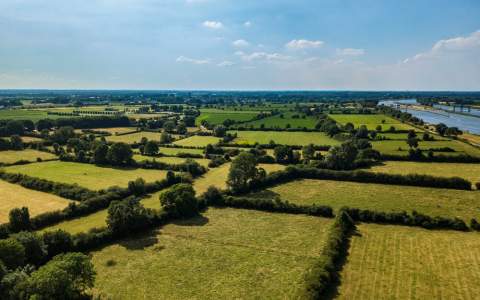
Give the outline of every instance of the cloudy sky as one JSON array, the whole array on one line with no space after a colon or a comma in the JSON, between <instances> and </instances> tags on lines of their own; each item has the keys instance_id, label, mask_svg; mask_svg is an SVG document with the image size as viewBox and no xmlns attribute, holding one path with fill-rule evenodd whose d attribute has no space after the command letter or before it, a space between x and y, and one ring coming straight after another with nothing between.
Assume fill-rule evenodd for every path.
<instances>
[{"instance_id":1,"label":"cloudy sky","mask_svg":"<svg viewBox=\"0 0 480 300\"><path fill-rule=\"evenodd\" d=\"M480 1L474 0L260 0L5 0L0 2L0 88L51 88L148 89L307 90L480 90Z\"/></svg>"}]
</instances>

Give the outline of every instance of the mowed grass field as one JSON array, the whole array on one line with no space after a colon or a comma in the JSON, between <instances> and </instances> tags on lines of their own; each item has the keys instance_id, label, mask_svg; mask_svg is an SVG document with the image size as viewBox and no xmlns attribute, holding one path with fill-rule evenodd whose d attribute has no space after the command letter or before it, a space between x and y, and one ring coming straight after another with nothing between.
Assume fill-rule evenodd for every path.
<instances>
[{"instance_id":1,"label":"mowed grass field","mask_svg":"<svg viewBox=\"0 0 480 300\"><path fill-rule=\"evenodd\" d=\"M435 154L440 154L448 156L462 155L480 156L480 150L468 144L459 141L451 140L437 141L419 141L419 148L423 150L428 151L428 149L435 149L446 147L452 148L456 152L442 152L434 151ZM382 141L374 141L371 143L373 148L385 154L409 155L408 154L409 147L406 141L394 140L386 140Z\"/></svg>"},{"instance_id":2,"label":"mowed grass field","mask_svg":"<svg viewBox=\"0 0 480 300\"><path fill-rule=\"evenodd\" d=\"M368 224L358 225L358 235L353 235L346 263L340 275L341 284L338 290L337 299L477 299L480 294L480 234L454 231L431 231L418 228L399 226Z\"/></svg>"},{"instance_id":3,"label":"mowed grass field","mask_svg":"<svg viewBox=\"0 0 480 300\"><path fill-rule=\"evenodd\" d=\"M214 186L220 189L227 189L226 180L227 182L230 167L230 163L226 163L216 168L212 168L205 174L198 178L194 180L193 186L198 196L202 194L207 190L209 186ZM286 166L278 164L259 164L258 167L264 168L267 173L282 170L286 168Z\"/></svg>"},{"instance_id":4,"label":"mowed grass field","mask_svg":"<svg viewBox=\"0 0 480 300\"><path fill-rule=\"evenodd\" d=\"M30 216L35 216L42 213L55 210L59 210L65 208L72 201L50 194L28 189L16 184L13 184L0 180L0 223L5 223L9 221L9 213L11 209L15 208L28 207Z\"/></svg>"},{"instance_id":5,"label":"mowed grass field","mask_svg":"<svg viewBox=\"0 0 480 300\"><path fill-rule=\"evenodd\" d=\"M126 187L128 182L141 177L147 182L151 182L164 179L166 176L166 171L160 170L134 169L117 169L105 167L99 167L94 165L70 162L52 161L50 162L34 163L26 165L9 166L4 169L10 173L20 173L53 181L71 184L76 184L89 189L96 190L105 189L112 186Z\"/></svg>"},{"instance_id":6,"label":"mowed grass field","mask_svg":"<svg viewBox=\"0 0 480 300\"><path fill-rule=\"evenodd\" d=\"M135 127L114 127L112 128L95 128L92 130L99 131L108 132L112 134L112 135L128 133L137 131L137 128Z\"/></svg>"},{"instance_id":7,"label":"mowed grass field","mask_svg":"<svg viewBox=\"0 0 480 300\"><path fill-rule=\"evenodd\" d=\"M202 216L185 220L180 220L144 235L126 239L91 253L97 275L93 294L110 299L261 299L266 297L272 299L284 299L293 298L296 292L303 287L304 273L316 260L324 244L327 232L333 220L299 215L276 214L247 210L209 208Z\"/></svg>"},{"instance_id":8,"label":"mowed grass field","mask_svg":"<svg viewBox=\"0 0 480 300\"><path fill-rule=\"evenodd\" d=\"M131 144L138 142L140 142L143 137L147 138L149 140L153 140L159 142L160 140L161 133L157 132L149 132L144 131L140 132L137 132L129 134L116 136L114 135L105 137L108 142L121 142Z\"/></svg>"},{"instance_id":9,"label":"mowed grass field","mask_svg":"<svg viewBox=\"0 0 480 300\"><path fill-rule=\"evenodd\" d=\"M264 131L232 131L236 133L238 137L234 140L235 143L244 144L255 144L256 142L260 144L267 144L273 140L276 144L293 145L307 145L311 143L318 145L336 145L340 144L340 142L327 136L327 135L321 132L286 132Z\"/></svg>"},{"instance_id":10,"label":"mowed grass field","mask_svg":"<svg viewBox=\"0 0 480 300\"><path fill-rule=\"evenodd\" d=\"M205 147L209 144L216 144L222 139L217 137L211 136L193 136L173 142L173 144L181 146L190 146L201 147Z\"/></svg>"},{"instance_id":11,"label":"mowed grass field","mask_svg":"<svg viewBox=\"0 0 480 300\"><path fill-rule=\"evenodd\" d=\"M201 122L205 120L210 124L214 125L221 124L228 119L236 121L247 121L251 120L258 115L259 111L237 111L231 110L209 109L200 109L200 115L196 119L195 123L197 126L201 125Z\"/></svg>"},{"instance_id":12,"label":"mowed grass field","mask_svg":"<svg viewBox=\"0 0 480 300\"><path fill-rule=\"evenodd\" d=\"M471 218L478 218L480 214L480 196L478 191L468 191L404 186L348 182L324 180L312 180L306 179L291 182L252 194L253 197L270 198L278 198L293 203L310 205L312 204L327 205L337 210L344 206L387 212L392 211L404 211L411 212L412 210L432 216L457 217L469 222Z\"/></svg>"},{"instance_id":13,"label":"mowed grass field","mask_svg":"<svg viewBox=\"0 0 480 300\"><path fill-rule=\"evenodd\" d=\"M203 154L203 149L193 149L179 148L161 147L159 149L160 154L161 153L167 155L177 155L180 153L201 154Z\"/></svg>"},{"instance_id":14,"label":"mowed grass field","mask_svg":"<svg viewBox=\"0 0 480 300\"><path fill-rule=\"evenodd\" d=\"M138 161L138 162L147 160L152 161L154 160L158 162L162 162L170 164L180 164L184 163L187 159L188 158L174 157L155 157L145 156L137 154L136 153L133 157L134 160ZM199 158L194 158L193 160L197 162L201 165L207 167L210 161L209 159Z\"/></svg>"},{"instance_id":15,"label":"mowed grass field","mask_svg":"<svg viewBox=\"0 0 480 300\"><path fill-rule=\"evenodd\" d=\"M318 121L316 118L312 117L305 116L305 118L302 118L302 114L298 113L293 113L289 112L283 114L283 119L280 115L276 115L259 120L257 120L245 123L239 124L239 126L258 128L263 124L265 128L287 128L287 124L289 124L291 128L304 128L313 129ZM293 115L297 115L301 117L299 118L292 118Z\"/></svg>"},{"instance_id":16,"label":"mowed grass field","mask_svg":"<svg viewBox=\"0 0 480 300\"><path fill-rule=\"evenodd\" d=\"M382 130L388 130L392 126L399 130L411 130L420 131L417 129L407 124L401 123L401 122L390 117L382 114L370 114L372 115L364 114L331 114L328 116L343 125L348 123L352 123L356 128L365 125L370 130L375 130L378 125L382 126Z\"/></svg>"},{"instance_id":17,"label":"mowed grass field","mask_svg":"<svg viewBox=\"0 0 480 300\"><path fill-rule=\"evenodd\" d=\"M21 160L32 161L32 162L37 160L37 158L41 158L42 160L58 158L53 154L32 149L24 149L26 150L16 151L9 150L5 151L0 151L0 163L9 164L14 163Z\"/></svg>"},{"instance_id":18,"label":"mowed grass field","mask_svg":"<svg viewBox=\"0 0 480 300\"><path fill-rule=\"evenodd\" d=\"M382 165L374 166L366 170L369 171L393 174L421 174L445 177L460 177L468 180L473 183L480 182L480 164L464 163L442 163L420 162L385 161Z\"/></svg>"}]
</instances>

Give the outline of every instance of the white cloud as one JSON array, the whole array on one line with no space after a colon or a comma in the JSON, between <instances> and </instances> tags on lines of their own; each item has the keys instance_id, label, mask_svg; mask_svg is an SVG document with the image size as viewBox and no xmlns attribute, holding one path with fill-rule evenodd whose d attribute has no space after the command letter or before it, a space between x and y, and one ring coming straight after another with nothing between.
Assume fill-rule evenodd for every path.
<instances>
[{"instance_id":1,"label":"white cloud","mask_svg":"<svg viewBox=\"0 0 480 300\"><path fill-rule=\"evenodd\" d=\"M204 27L212 29L220 29L224 27L222 23L218 21L214 21L209 20L205 21L202 24Z\"/></svg>"},{"instance_id":2,"label":"white cloud","mask_svg":"<svg viewBox=\"0 0 480 300\"><path fill-rule=\"evenodd\" d=\"M295 39L296 40L292 40L285 45L286 48L293 50L305 49L312 48L318 48L324 45L324 42L318 40L314 41L302 39L297 40Z\"/></svg>"},{"instance_id":3,"label":"white cloud","mask_svg":"<svg viewBox=\"0 0 480 300\"><path fill-rule=\"evenodd\" d=\"M440 55L455 52L462 52L469 51L475 49L480 49L480 29L479 31L474 32L468 36L464 37L457 37L449 39L440 40L433 45L429 51L417 54L414 56L403 60L403 63L408 63L418 61L424 59L433 58Z\"/></svg>"},{"instance_id":4,"label":"white cloud","mask_svg":"<svg viewBox=\"0 0 480 300\"><path fill-rule=\"evenodd\" d=\"M233 46L238 47L246 47L250 45L246 40L240 39L238 40L237 40L233 42L232 43Z\"/></svg>"},{"instance_id":5,"label":"white cloud","mask_svg":"<svg viewBox=\"0 0 480 300\"><path fill-rule=\"evenodd\" d=\"M176 62L183 63L190 63L200 65L205 64L209 64L210 62L210 60L206 59L195 59L183 56L179 56L176 60Z\"/></svg>"},{"instance_id":6,"label":"white cloud","mask_svg":"<svg viewBox=\"0 0 480 300\"><path fill-rule=\"evenodd\" d=\"M218 62L217 66L222 67L227 67L235 65L235 63L230 61L223 61L219 63Z\"/></svg>"},{"instance_id":7,"label":"white cloud","mask_svg":"<svg viewBox=\"0 0 480 300\"><path fill-rule=\"evenodd\" d=\"M246 23L245 21L243 25L246 27L251 27L252 26L252 22L250 21L246 21Z\"/></svg>"},{"instance_id":8,"label":"white cloud","mask_svg":"<svg viewBox=\"0 0 480 300\"><path fill-rule=\"evenodd\" d=\"M292 57L284 55L277 53L256 52L254 52L250 54L246 54L242 52L236 55L240 55L243 60L248 62L257 61L281 61L290 60L293 58Z\"/></svg>"},{"instance_id":9,"label":"white cloud","mask_svg":"<svg viewBox=\"0 0 480 300\"><path fill-rule=\"evenodd\" d=\"M337 55L344 56L360 56L365 54L365 50L363 49L347 48L343 48L345 49L337 49L336 51Z\"/></svg>"}]
</instances>

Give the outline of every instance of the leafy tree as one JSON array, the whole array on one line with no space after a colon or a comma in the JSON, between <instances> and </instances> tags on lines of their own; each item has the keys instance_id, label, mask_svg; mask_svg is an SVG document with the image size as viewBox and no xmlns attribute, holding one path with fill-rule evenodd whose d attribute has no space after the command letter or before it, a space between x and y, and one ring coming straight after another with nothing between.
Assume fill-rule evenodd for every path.
<instances>
[{"instance_id":1,"label":"leafy tree","mask_svg":"<svg viewBox=\"0 0 480 300\"><path fill-rule=\"evenodd\" d=\"M147 155L153 156L158 154L159 150L158 144L154 141L148 141L145 145L144 150L144 154Z\"/></svg>"},{"instance_id":2,"label":"leafy tree","mask_svg":"<svg viewBox=\"0 0 480 300\"><path fill-rule=\"evenodd\" d=\"M257 161L254 155L246 152L242 152L232 161L229 172L227 183L230 188L234 191L240 191L246 188L249 181L253 180L256 178L258 170L256 166L257 166Z\"/></svg>"},{"instance_id":3,"label":"leafy tree","mask_svg":"<svg viewBox=\"0 0 480 300\"><path fill-rule=\"evenodd\" d=\"M166 132L162 132L161 136L160 137L160 143L162 144L166 144L171 142L172 140L171 135Z\"/></svg>"},{"instance_id":4,"label":"leafy tree","mask_svg":"<svg viewBox=\"0 0 480 300\"><path fill-rule=\"evenodd\" d=\"M175 127L175 122L171 121L168 121L164 123L163 127L165 131L165 132L170 133L172 133L175 129L176 125Z\"/></svg>"},{"instance_id":5,"label":"leafy tree","mask_svg":"<svg viewBox=\"0 0 480 300\"><path fill-rule=\"evenodd\" d=\"M30 218L29 211L27 207L24 207L20 208L15 208L9 211L9 220L10 230L13 232L18 232L24 230L29 230L31 225L30 222Z\"/></svg>"},{"instance_id":6,"label":"leafy tree","mask_svg":"<svg viewBox=\"0 0 480 300\"><path fill-rule=\"evenodd\" d=\"M195 192L191 184L186 184L183 183L174 185L166 191L160 195L160 202L164 210L173 216L178 217L190 217L198 214L198 202L195 196Z\"/></svg>"},{"instance_id":7,"label":"leafy tree","mask_svg":"<svg viewBox=\"0 0 480 300\"><path fill-rule=\"evenodd\" d=\"M15 150L22 150L24 148L22 138L18 135L12 135L10 138L10 144L12 149Z\"/></svg>"},{"instance_id":8,"label":"leafy tree","mask_svg":"<svg viewBox=\"0 0 480 300\"><path fill-rule=\"evenodd\" d=\"M11 238L7 238L9 239L4 239L0 240L0 261L2 261L8 269L14 269L21 266L25 263L25 249L22 244L15 239Z\"/></svg>"},{"instance_id":9,"label":"leafy tree","mask_svg":"<svg viewBox=\"0 0 480 300\"><path fill-rule=\"evenodd\" d=\"M166 179L169 184L170 184L176 181L176 177L174 172L170 170L169 170L166 175Z\"/></svg>"},{"instance_id":10,"label":"leafy tree","mask_svg":"<svg viewBox=\"0 0 480 300\"><path fill-rule=\"evenodd\" d=\"M185 134L187 133L187 129L186 125L182 122L178 124L176 128L176 132L179 134Z\"/></svg>"},{"instance_id":11,"label":"leafy tree","mask_svg":"<svg viewBox=\"0 0 480 300\"><path fill-rule=\"evenodd\" d=\"M344 130L348 132L352 132L354 129L354 125L350 122L346 123L344 126Z\"/></svg>"},{"instance_id":12,"label":"leafy tree","mask_svg":"<svg viewBox=\"0 0 480 300\"><path fill-rule=\"evenodd\" d=\"M33 131L35 129L35 125L33 121L31 120L23 120L22 122L24 127L26 131Z\"/></svg>"},{"instance_id":13,"label":"leafy tree","mask_svg":"<svg viewBox=\"0 0 480 300\"><path fill-rule=\"evenodd\" d=\"M148 223L147 214L145 208L140 204L138 199L129 198L121 201L114 201L110 204L108 209L107 224L109 229L116 233L127 233L135 230L144 226Z\"/></svg>"},{"instance_id":14,"label":"leafy tree","mask_svg":"<svg viewBox=\"0 0 480 300\"><path fill-rule=\"evenodd\" d=\"M45 265L41 267L36 271L32 273L29 281L29 289L30 299L83 299L85 292L93 287L95 279L95 274L94 267L87 255L80 253L72 252L74 253L60 254L55 257Z\"/></svg>"},{"instance_id":15,"label":"leafy tree","mask_svg":"<svg viewBox=\"0 0 480 300\"><path fill-rule=\"evenodd\" d=\"M107 155L108 153L109 148L107 144L105 144L103 143L96 147L93 156L94 163L100 165L108 163Z\"/></svg>"},{"instance_id":16,"label":"leafy tree","mask_svg":"<svg viewBox=\"0 0 480 300\"><path fill-rule=\"evenodd\" d=\"M61 253L65 253L69 251L73 248L73 242L71 234L63 230L59 230L53 231L46 231L43 235L43 241L47 250L48 256L51 257Z\"/></svg>"},{"instance_id":17,"label":"leafy tree","mask_svg":"<svg viewBox=\"0 0 480 300\"><path fill-rule=\"evenodd\" d=\"M128 184L128 190L133 194L139 196L139 195L143 195L145 192L145 180L142 178L138 178L134 181L129 181Z\"/></svg>"},{"instance_id":18,"label":"leafy tree","mask_svg":"<svg viewBox=\"0 0 480 300\"><path fill-rule=\"evenodd\" d=\"M214 129L214 136L219 137L224 137L226 135L227 131L226 127L222 125L217 125Z\"/></svg>"},{"instance_id":19,"label":"leafy tree","mask_svg":"<svg viewBox=\"0 0 480 300\"><path fill-rule=\"evenodd\" d=\"M123 143L119 142L121 143L115 143L108 149L107 156L106 156L108 161L113 165L124 165L130 163L132 159L133 155L130 145Z\"/></svg>"},{"instance_id":20,"label":"leafy tree","mask_svg":"<svg viewBox=\"0 0 480 300\"><path fill-rule=\"evenodd\" d=\"M37 122L37 130L40 131L45 130L43 129L50 130L54 125L53 121L49 119L42 119Z\"/></svg>"},{"instance_id":21,"label":"leafy tree","mask_svg":"<svg viewBox=\"0 0 480 300\"><path fill-rule=\"evenodd\" d=\"M362 124L355 135L356 138L359 139L368 139L369 132L366 126Z\"/></svg>"},{"instance_id":22,"label":"leafy tree","mask_svg":"<svg viewBox=\"0 0 480 300\"><path fill-rule=\"evenodd\" d=\"M58 143L62 145L66 144L66 143L70 138L74 138L75 136L74 128L70 126L63 126L65 127L61 127L56 130L55 131L51 138L53 141Z\"/></svg>"},{"instance_id":23,"label":"leafy tree","mask_svg":"<svg viewBox=\"0 0 480 300\"><path fill-rule=\"evenodd\" d=\"M9 120L5 126L5 130L7 135L23 135L24 133L24 126L22 121L13 120Z\"/></svg>"},{"instance_id":24,"label":"leafy tree","mask_svg":"<svg viewBox=\"0 0 480 300\"><path fill-rule=\"evenodd\" d=\"M45 245L39 235L33 232L23 231L16 234L12 235L12 238L16 240L24 247L25 255L25 264L37 265L41 264L44 260L47 254Z\"/></svg>"},{"instance_id":25,"label":"leafy tree","mask_svg":"<svg viewBox=\"0 0 480 300\"><path fill-rule=\"evenodd\" d=\"M187 127L194 127L195 125L195 117L191 116L186 115L183 121Z\"/></svg>"},{"instance_id":26,"label":"leafy tree","mask_svg":"<svg viewBox=\"0 0 480 300\"><path fill-rule=\"evenodd\" d=\"M419 144L418 143L418 139L415 137L411 137L413 138L408 138L406 142L409 146L411 148L417 148Z\"/></svg>"},{"instance_id":27,"label":"leafy tree","mask_svg":"<svg viewBox=\"0 0 480 300\"><path fill-rule=\"evenodd\" d=\"M376 127L376 131L379 132L383 131L382 130L382 126L381 125L377 125Z\"/></svg>"},{"instance_id":28,"label":"leafy tree","mask_svg":"<svg viewBox=\"0 0 480 300\"><path fill-rule=\"evenodd\" d=\"M331 147L325 158L325 161L328 167L332 169L342 170L343 169L351 169L356 158L358 153L358 150L355 145L352 141L348 141L339 146Z\"/></svg>"},{"instance_id":29,"label":"leafy tree","mask_svg":"<svg viewBox=\"0 0 480 300\"><path fill-rule=\"evenodd\" d=\"M407 139L412 139L417 137L417 135L414 130L409 130L408 134L407 135Z\"/></svg>"}]
</instances>

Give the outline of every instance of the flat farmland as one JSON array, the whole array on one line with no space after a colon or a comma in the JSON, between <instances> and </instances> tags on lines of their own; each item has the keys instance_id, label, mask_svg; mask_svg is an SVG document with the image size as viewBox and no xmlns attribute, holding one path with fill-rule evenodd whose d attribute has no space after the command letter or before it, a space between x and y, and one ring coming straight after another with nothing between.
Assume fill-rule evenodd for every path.
<instances>
[{"instance_id":1,"label":"flat farmland","mask_svg":"<svg viewBox=\"0 0 480 300\"><path fill-rule=\"evenodd\" d=\"M190 146L201 147L205 147L209 144L214 144L218 143L221 139L221 138L210 136L193 136L173 142L173 144L181 146Z\"/></svg>"},{"instance_id":2,"label":"flat farmland","mask_svg":"<svg viewBox=\"0 0 480 300\"><path fill-rule=\"evenodd\" d=\"M127 169L100 167L94 165L70 162L52 161L50 162L34 163L26 165L9 166L4 169L10 173L20 173L53 181L71 184L77 184L80 186L94 190L105 189L112 186L126 187L129 181L142 177L147 182L151 182L164 179L166 175L166 171L160 170L132 169Z\"/></svg>"},{"instance_id":3,"label":"flat farmland","mask_svg":"<svg viewBox=\"0 0 480 300\"><path fill-rule=\"evenodd\" d=\"M47 119L45 118L53 119L64 118L67 116L52 115L48 115L46 110L37 110L17 109L0 109L0 120L31 120L35 122L41 119ZM75 116L68 116L69 118Z\"/></svg>"},{"instance_id":4,"label":"flat farmland","mask_svg":"<svg viewBox=\"0 0 480 300\"><path fill-rule=\"evenodd\" d=\"M203 154L203 149L197 149L179 148L161 147L159 149L160 154L161 153L167 155L177 155L180 153L199 154Z\"/></svg>"},{"instance_id":5,"label":"flat farmland","mask_svg":"<svg viewBox=\"0 0 480 300\"><path fill-rule=\"evenodd\" d=\"M32 149L24 149L26 150L16 151L10 150L4 151L0 151L0 163L9 164L14 163L21 160L31 161L32 162L37 160L37 158L41 158L43 160L50 159L54 159L58 157L53 154L49 153Z\"/></svg>"},{"instance_id":6,"label":"flat farmland","mask_svg":"<svg viewBox=\"0 0 480 300\"><path fill-rule=\"evenodd\" d=\"M8 222L9 214L10 210L14 208L28 207L30 216L34 216L49 211L60 210L66 207L72 201L51 194L28 189L16 184L13 184L0 180L0 223L4 223Z\"/></svg>"},{"instance_id":7,"label":"flat farmland","mask_svg":"<svg viewBox=\"0 0 480 300\"><path fill-rule=\"evenodd\" d=\"M137 128L135 127L114 127L112 128L95 128L92 130L99 131L108 132L112 134L112 135L128 133L137 131Z\"/></svg>"},{"instance_id":8,"label":"flat farmland","mask_svg":"<svg viewBox=\"0 0 480 300\"><path fill-rule=\"evenodd\" d=\"M358 235L353 235L346 263L340 275L341 284L338 290L337 299L477 299L480 294L480 255L480 234L454 231L430 231L424 229L400 226L366 224L358 225Z\"/></svg>"},{"instance_id":9,"label":"flat farmland","mask_svg":"<svg viewBox=\"0 0 480 300\"><path fill-rule=\"evenodd\" d=\"M442 163L420 162L415 162L387 161L380 165L371 167L368 171L379 172L393 174L421 174L446 177L459 177L467 179L473 183L480 182L480 164L462 163Z\"/></svg>"},{"instance_id":10,"label":"flat farmland","mask_svg":"<svg viewBox=\"0 0 480 300\"><path fill-rule=\"evenodd\" d=\"M255 144L256 142L260 144L268 144L272 139L276 144L295 145L307 145L311 143L318 145L336 145L340 144L340 142L327 136L327 135L321 132L292 132L262 131L232 131L236 133L238 137L234 140L235 143L244 144Z\"/></svg>"},{"instance_id":11,"label":"flat farmland","mask_svg":"<svg viewBox=\"0 0 480 300\"><path fill-rule=\"evenodd\" d=\"M152 161L154 160L158 162L162 162L170 164L180 164L184 163L187 159L188 158L174 157L153 157L140 155L136 154L133 158L137 161L145 161L147 160ZM207 168L210 161L209 159L199 158L192 159L197 162L201 165Z\"/></svg>"},{"instance_id":12,"label":"flat farmland","mask_svg":"<svg viewBox=\"0 0 480 300\"><path fill-rule=\"evenodd\" d=\"M257 299L266 297L277 299L293 298L298 290L303 287L303 276L306 271L316 260L324 244L327 233L332 221L328 219L297 215L277 214L237 209L218 209L210 208L202 216L185 220L180 220L144 235L126 239L91 253L97 274L94 290L94 294L105 298L120 299ZM114 261L113 265L108 266L107 261Z\"/></svg>"},{"instance_id":13,"label":"flat farmland","mask_svg":"<svg viewBox=\"0 0 480 300\"><path fill-rule=\"evenodd\" d=\"M324 180L314 180L304 179L276 186L250 195L254 197L267 198L277 198L293 203L310 205L315 204L330 206L336 210L344 206L387 212L394 211L398 212L403 211L411 212L412 210L432 216L457 217L469 222L471 218L477 218L480 214L480 197L478 191L468 191L404 186L348 182Z\"/></svg>"},{"instance_id":14,"label":"flat farmland","mask_svg":"<svg viewBox=\"0 0 480 300\"><path fill-rule=\"evenodd\" d=\"M247 121L251 120L258 115L259 111L237 111L231 110L209 109L201 109L200 114L196 119L196 126L200 125L202 121L206 121L210 124L214 125L218 124L222 124L224 121L228 119L236 121Z\"/></svg>"},{"instance_id":15,"label":"flat farmland","mask_svg":"<svg viewBox=\"0 0 480 300\"><path fill-rule=\"evenodd\" d=\"M262 124L267 128L276 128L274 127L282 128L286 128L287 124L289 124L291 128L306 128L311 129L315 128L316 122L317 124L317 119L313 117L308 117L302 118L300 113L283 113L283 119L280 115L276 115L262 119L240 124L238 125L241 126L249 127L251 126L255 128L260 128ZM300 116L299 118L292 118L293 115L297 115Z\"/></svg>"},{"instance_id":16,"label":"flat farmland","mask_svg":"<svg viewBox=\"0 0 480 300\"><path fill-rule=\"evenodd\" d=\"M370 130L375 130L378 125L382 126L382 130L388 130L392 126L399 130L413 130L418 131L418 129L407 124L405 124L388 116L380 114L331 114L328 116L343 125L348 123L352 123L356 128L365 125Z\"/></svg>"},{"instance_id":17,"label":"flat farmland","mask_svg":"<svg viewBox=\"0 0 480 300\"><path fill-rule=\"evenodd\" d=\"M442 141L419 141L419 148L426 151L429 149L441 148L448 147L456 151L454 152L442 152L434 151L435 154L441 154L449 156L453 156L463 154L474 156L480 156L480 150L468 144L459 141L451 140L446 140ZM382 153L387 154L408 155L409 146L406 141L392 140L386 140L382 141L372 141L372 147Z\"/></svg>"},{"instance_id":18,"label":"flat farmland","mask_svg":"<svg viewBox=\"0 0 480 300\"><path fill-rule=\"evenodd\" d=\"M161 133L157 132L149 132L143 131L141 132L137 132L129 134L116 136L114 135L105 137L108 142L121 142L129 144L134 144L132 143L140 142L143 137L147 138L149 140L153 140L159 142L160 140Z\"/></svg>"}]
</instances>

